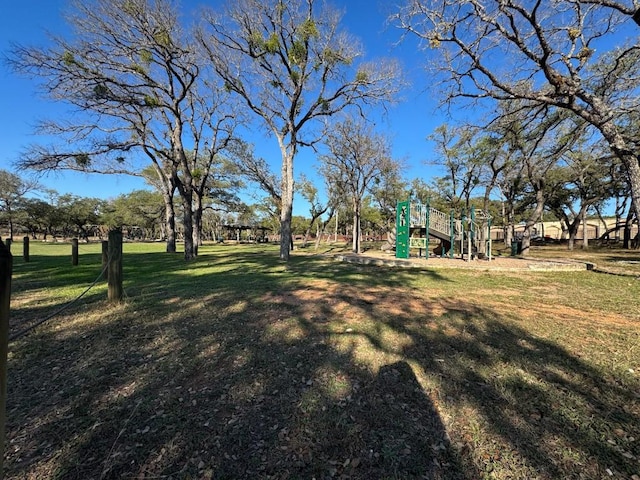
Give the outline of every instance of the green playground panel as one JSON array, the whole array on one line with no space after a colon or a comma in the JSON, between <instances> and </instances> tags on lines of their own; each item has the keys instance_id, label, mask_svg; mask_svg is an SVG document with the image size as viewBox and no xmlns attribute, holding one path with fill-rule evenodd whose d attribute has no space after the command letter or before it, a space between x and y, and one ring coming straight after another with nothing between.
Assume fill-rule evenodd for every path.
<instances>
[{"instance_id":1,"label":"green playground panel","mask_svg":"<svg viewBox=\"0 0 640 480\"><path fill-rule=\"evenodd\" d=\"M397 202L396 217L396 258L409 258L409 242L410 216L409 207L410 209L409 201Z\"/></svg>"}]
</instances>

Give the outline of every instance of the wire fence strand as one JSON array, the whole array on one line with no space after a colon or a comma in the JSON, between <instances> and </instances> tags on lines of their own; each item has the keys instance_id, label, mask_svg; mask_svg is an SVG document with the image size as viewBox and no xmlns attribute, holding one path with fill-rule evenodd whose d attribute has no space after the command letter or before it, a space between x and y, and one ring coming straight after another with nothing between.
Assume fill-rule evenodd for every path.
<instances>
[{"instance_id":1,"label":"wire fence strand","mask_svg":"<svg viewBox=\"0 0 640 480\"><path fill-rule=\"evenodd\" d=\"M65 304L57 310L42 319L18 332L10 335L8 339L10 343L20 338L39 326L50 320L64 311L76 303L92 289L104 275L108 268L110 258L105 264L102 270L95 280L80 294L75 298Z\"/></svg>"}]
</instances>

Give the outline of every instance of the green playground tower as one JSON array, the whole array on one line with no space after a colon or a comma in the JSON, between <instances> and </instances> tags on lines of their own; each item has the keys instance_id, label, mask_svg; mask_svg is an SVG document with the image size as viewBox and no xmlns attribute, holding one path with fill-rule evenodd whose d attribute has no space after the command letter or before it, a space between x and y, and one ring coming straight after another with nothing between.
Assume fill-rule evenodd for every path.
<instances>
[{"instance_id":1,"label":"green playground tower","mask_svg":"<svg viewBox=\"0 0 640 480\"><path fill-rule=\"evenodd\" d=\"M462 231L461 221L456 221L452 213L448 215L433 208L426 204L408 201L398 201L396 215L396 258L410 258L410 249L418 249L420 253L424 250L426 259L429 254L429 238L434 237L440 239L442 248L440 250L442 257L446 254L453 258L455 241L461 237Z\"/></svg>"},{"instance_id":2,"label":"green playground tower","mask_svg":"<svg viewBox=\"0 0 640 480\"><path fill-rule=\"evenodd\" d=\"M470 207L468 214L463 215L461 220L455 219L453 211L449 214L444 213L431 207L427 204L409 201L397 201L396 220L396 258L410 258L410 249L417 249L420 257L423 251L425 258L429 258L429 242L431 237L440 239L440 246L433 251L443 257L454 258L454 251L457 247L462 257L469 261L475 258L487 258L491 261L491 240L490 235L491 217L487 212Z\"/></svg>"}]
</instances>

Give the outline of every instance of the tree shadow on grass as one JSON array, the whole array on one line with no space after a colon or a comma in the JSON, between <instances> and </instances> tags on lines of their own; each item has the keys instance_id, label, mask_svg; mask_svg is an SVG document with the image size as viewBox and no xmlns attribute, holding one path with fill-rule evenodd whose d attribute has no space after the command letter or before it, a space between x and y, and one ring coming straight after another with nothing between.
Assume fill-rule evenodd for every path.
<instances>
[{"instance_id":1,"label":"tree shadow on grass","mask_svg":"<svg viewBox=\"0 0 640 480\"><path fill-rule=\"evenodd\" d=\"M384 269L356 269L346 265L298 261L286 265L254 254L224 259L215 255L158 277L156 270L137 256L139 293L153 283L153 299L134 294L121 306L95 305L105 311L101 319L81 325L58 323L16 343L10 362L8 478L335 478L420 478L475 479L491 473L533 478L598 478L608 467L620 473L632 472L634 463L623 454L638 455L626 439L640 436L637 399L627 387L552 343L542 340L497 313L454 298L424 300L420 293L402 288L414 273ZM609 430L618 427L625 433L608 443ZM208 270L207 262L226 265L224 272ZM192 268L201 275L184 276Z\"/></svg>"},{"instance_id":2,"label":"tree shadow on grass","mask_svg":"<svg viewBox=\"0 0 640 480\"><path fill-rule=\"evenodd\" d=\"M552 342L539 338L502 317L472 305L457 301L448 307L447 327L436 334L417 334L396 320L393 327L407 333L415 341L401 351L404 357L419 364L428 375L438 377L438 389L460 430L456 431L456 442L477 443L478 430L484 430L485 445L477 451L484 454L484 461L476 465L486 472L530 471L524 477L537 478L601 478L611 474L632 475L637 468L636 458L640 452L636 440L640 431L640 412L637 382L624 383L613 375L596 369ZM469 416L477 420L469 422Z\"/></svg>"},{"instance_id":3,"label":"tree shadow on grass","mask_svg":"<svg viewBox=\"0 0 640 480\"><path fill-rule=\"evenodd\" d=\"M226 315L224 329L212 329L207 321L193 321L187 314L149 328L133 319L114 320L74 337L69 331L37 336L37 348L13 360L13 370L20 373L20 380L12 385L10 444L7 478L28 474L65 478L117 478L164 475L180 478L347 478L468 478L452 451L436 410L417 382L410 367L403 361L381 369L377 374L353 362L349 352L338 353L327 343L326 334L304 329L302 337L288 341L277 334L264 337L264 322L246 319L251 309Z\"/></svg>"}]
</instances>

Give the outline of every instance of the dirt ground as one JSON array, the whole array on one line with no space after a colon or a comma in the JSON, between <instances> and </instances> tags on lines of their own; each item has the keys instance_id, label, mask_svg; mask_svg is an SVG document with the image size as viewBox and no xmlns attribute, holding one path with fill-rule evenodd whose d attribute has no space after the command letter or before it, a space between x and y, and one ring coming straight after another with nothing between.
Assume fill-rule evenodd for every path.
<instances>
[{"instance_id":1,"label":"dirt ground","mask_svg":"<svg viewBox=\"0 0 640 480\"><path fill-rule=\"evenodd\" d=\"M374 264L415 268L456 268L511 271L530 270L542 271L547 270L565 270L576 271L588 269L588 263L562 259L541 259L504 256L496 256L489 259L476 259L469 261L464 260L458 255L453 259L432 256L428 258L414 256L409 259L397 259L394 252L388 252L371 249L359 255L351 254L343 254L334 256L338 260L345 261L351 263Z\"/></svg>"}]
</instances>

